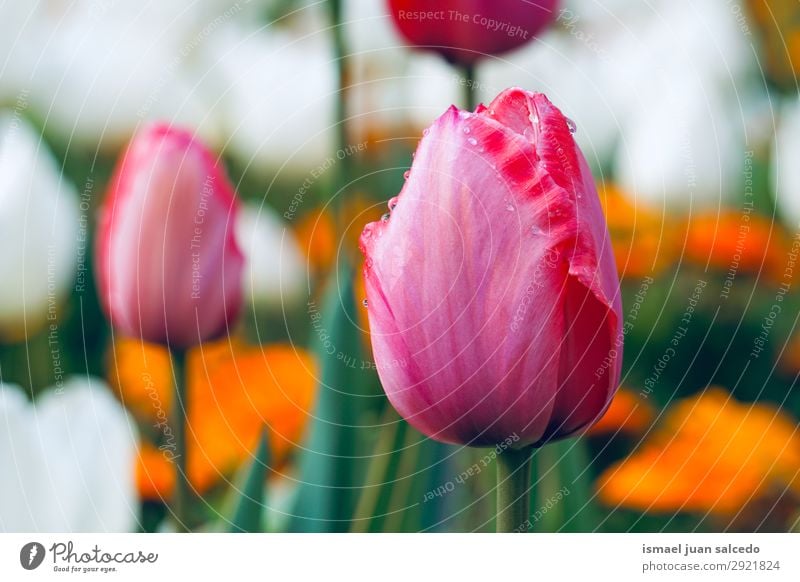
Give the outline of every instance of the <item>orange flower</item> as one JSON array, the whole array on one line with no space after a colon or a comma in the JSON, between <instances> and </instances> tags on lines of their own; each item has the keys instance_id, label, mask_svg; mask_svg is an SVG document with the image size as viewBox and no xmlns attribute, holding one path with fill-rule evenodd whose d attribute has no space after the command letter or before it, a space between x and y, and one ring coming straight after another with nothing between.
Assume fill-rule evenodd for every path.
<instances>
[{"instance_id":1,"label":"orange flower","mask_svg":"<svg viewBox=\"0 0 800 582\"><path fill-rule=\"evenodd\" d=\"M141 498L150 500L165 499L170 495L175 483L175 469L174 464L170 462L165 454L150 443L143 442L140 447L136 470L136 483Z\"/></svg>"},{"instance_id":2,"label":"orange flower","mask_svg":"<svg viewBox=\"0 0 800 582\"><path fill-rule=\"evenodd\" d=\"M109 362L109 382L116 392L121 402L143 423L153 423L167 420L172 401L172 381L169 352L161 346L127 338L118 338L115 343Z\"/></svg>"},{"instance_id":3,"label":"orange flower","mask_svg":"<svg viewBox=\"0 0 800 582\"><path fill-rule=\"evenodd\" d=\"M320 208L307 214L300 219L296 227L297 238L303 250L309 265L315 272L325 272L332 264L335 256L337 244L335 223L333 215L330 211L324 208Z\"/></svg>"},{"instance_id":4,"label":"orange flower","mask_svg":"<svg viewBox=\"0 0 800 582\"><path fill-rule=\"evenodd\" d=\"M762 403L746 404L737 402L722 388L709 388L702 394L682 401L671 407L656 432L630 457L608 468L601 476L598 483L600 497L607 504L624 506L647 512L664 512L685 511L729 516L765 496L790 489L800 494L800 436L793 420L773 406Z\"/></svg>"},{"instance_id":5,"label":"orange flower","mask_svg":"<svg viewBox=\"0 0 800 582\"><path fill-rule=\"evenodd\" d=\"M761 46L760 57L768 74L773 80L787 89L794 90L797 77L800 73L800 6L796 0L747 0L751 18L747 22L754 24L759 32Z\"/></svg>"},{"instance_id":6,"label":"orange flower","mask_svg":"<svg viewBox=\"0 0 800 582\"><path fill-rule=\"evenodd\" d=\"M344 232L343 237L338 237L335 216L330 207L321 207L304 216L296 225L296 233L310 266L318 273L325 273L333 264L338 252L347 252L356 257L358 246L358 241L365 224L379 219L383 212L387 212L386 202L375 202L368 199L361 193L357 192L347 199L342 212Z\"/></svg>"},{"instance_id":7,"label":"orange flower","mask_svg":"<svg viewBox=\"0 0 800 582\"><path fill-rule=\"evenodd\" d=\"M687 260L704 267L708 265L724 272L734 269L736 273L745 273L764 276L773 281L781 279L788 249L787 236L777 223L756 214L744 214L740 211L729 210L707 212L694 215L689 222L686 235L685 256Z\"/></svg>"},{"instance_id":8,"label":"orange flower","mask_svg":"<svg viewBox=\"0 0 800 582\"><path fill-rule=\"evenodd\" d=\"M674 238L674 229L668 222L666 216L645 204L632 199L614 185L609 183L600 183L598 189L605 213L618 271L621 276L638 278L657 274L676 259L676 242Z\"/></svg>"},{"instance_id":9,"label":"orange flower","mask_svg":"<svg viewBox=\"0 0 800 582\"><path fill-rule=\"evenodd\" d=\"M246 346L236 341L211 343L190 352L187 364L188 396L188 471L191 483L200 492L206 491L223 477L227 477L249 460L264 429L268 430L273 465L282 463L302 437L312 404L316 383L316 373L313 360L307 352L293 346L276 344L260 347ZM124 403L142 402L149 398L141 392L170 386L171 371L166 353L160 354L163 348L126 341L116 343L117 361L127 365L118 385ZM164 477L166 472L174 470L166 457L170 450L169 433L163 432L160 453L151 447L142 446L138 480L141 495L146 498L168 497L174 481ZM144 421L154 423L163 431L163 419L148 409L137 413L145 412ZM141 354L159 354L154 358L148 356L145 371L134 374L137 358L141 366L146 365ZM151 385L140 382L124 383L127 378L137 379L144 374L151 376ZM171 398L162 393L161 404L168 418Z\"/></svg>"},{"instance_id":10,"label":"orange flower","mask_svg":"<svg viewBox=\"0 0 800 582\"><path fill-rule=\"evenodd\" d=\"M621 387L616 394L604 416L593 426L589 430L587 434L594 436L619 433L623 433L634 436L644 433L650 426L654 417L653 407L647 401L642 399L634 392Z\"/></svg>"}]
</instances>

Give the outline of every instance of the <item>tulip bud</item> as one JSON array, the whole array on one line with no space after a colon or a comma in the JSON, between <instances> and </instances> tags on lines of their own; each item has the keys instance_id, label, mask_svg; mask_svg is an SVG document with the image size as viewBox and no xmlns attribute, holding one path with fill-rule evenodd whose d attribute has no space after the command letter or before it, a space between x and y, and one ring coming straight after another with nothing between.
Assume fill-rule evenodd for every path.
<instances>
[{"instance_id":1,"label":"tulip bud","mask_svg":"<svg viewBox=\"0 0 800 582\"><path fill-rule=\"evenodd\" d=\"M456 0L447 0L433 3L423 0L389 0L391 15L401 34L414 45L438 52L450 62L466 65L473 64L483 56L501 54L526 44L557 17L556 10L559 0L539 0L532 2L521 0L480 0L467 2Z\"/></svg>"},{"instance_id":2,"label":"tulip bud","mask_svg":"<svg viewBox=\"0 0 800 582\"><path fill-rule=\"evenodd\" d=\"M543 95L510 88L472 114L452 107L427 130L418 147L408 179L399 196L389 202L390 215L366 226L361 239L371 337L377 370L389 400L406 420L428 436L445 442L481 446L502 443L517 448L563 438L586 429L604 413L618 385L622 358L621 307L618 278L605 222L591 173L571 134L575 126Z\"/></svg>"},{"instance_id":3,"label":"tulip bud","mask_svg":"<svg viewBox=\"0 0 800 582\"><path fill-rule=\"evenodd\" d=\"M118 165L101 212L97 250L97 266L102 304L113 326L125 335L182 349L219 336L225 332L238 312L241 301L243 258L235 239L235 225L238 209L233 189L225 173L210 152L189 133L163 125L152 125L136 135Z\"/></svg>"}]
</instances>

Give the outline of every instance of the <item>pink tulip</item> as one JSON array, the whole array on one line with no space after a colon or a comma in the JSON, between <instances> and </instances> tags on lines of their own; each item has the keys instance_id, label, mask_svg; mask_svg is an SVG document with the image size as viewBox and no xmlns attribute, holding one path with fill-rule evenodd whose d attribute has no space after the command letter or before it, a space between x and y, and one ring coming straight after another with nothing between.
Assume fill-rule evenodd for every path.
<instances>
[{"instance_id":1,"label":"pink tulip","mask_svg":"<svg viewBox=\"0 0 800 582\"><path fill-rule=\"evenodd\" d=\"M118 164L101 212L97 249L97 266L101 301L113 326L126 335L183 349L225 333L240 307L243 256L235 240L234 229L238 208L233 189L224 171L210 152L188 132L165 125L151 125L136 135Z\"/></svg>"},{"instance_id":2,"label":"pink tulip","mask_svg":"<svg viewBox=\"0 0 800 582\"><path fill-rule=\"evenodd\" d=\"M440 0L434 3L427 0L388 0L390 13L396 26L404 37L414 45L438 52L451 62L462 64L473 64L484 56L501 54L523 45L533 40L537 34L556 19L559 0Z\"/></svg>"},{"instance_id":3,"label":"pink tulip","mask_svg":"<svg viewBox=\"0 0 800 582\"><path fill-rule=\"evenodd\" d=\"M517 447L536 445L583 431L604 413L619 383L622 352L620 287L605 222L591 173L572 135L572 123L544 96L514 88L502 92L487 108L480 105L474 114L451 107L424 133L402 192L388 204L391 214L365 228L361 238L372 345L378 373L390 401L404 418L428 436L446 442L482 446L510 440Z\"/></svg>"}]
</instances>

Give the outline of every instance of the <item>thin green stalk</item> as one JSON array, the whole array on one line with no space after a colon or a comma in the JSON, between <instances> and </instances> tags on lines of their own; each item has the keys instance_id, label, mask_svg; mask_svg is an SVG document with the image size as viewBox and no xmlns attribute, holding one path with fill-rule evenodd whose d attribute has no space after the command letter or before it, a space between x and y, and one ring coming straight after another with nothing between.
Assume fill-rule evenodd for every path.
<instances>
[{"instance_id":1,"label":"thin green stalk","mask_svg":"<svg viewBox=\"0 0 800 582\"><path fill-rule=\"evenodd\" d=\"M499 454L496 459L497 471L497 509L496 532L522 532L527 531L530 512L531 468L532 448L525 448L520 450L508 449Z\"/></svg>"},{"instance_id":2,"label":"thin green stalk","mask_svg":"<svg viewBox=\"0 0 800 582\"><path fill-rule=\"evenodd\" d=\"M187 421L188 413L186 371L185 363L186 353L182 350L171 350L171 354L174 383L172 414L172 430L174 435L176 479L173 497L173 514L176 524L176 531L185 532L189 531L189 505L191 494L191 489L187 472Z\"/></svg>"},{"instance_id":3,"label":"thin green stalk","mask_svg":"<svg viewBox=\"0 0 800 582\"><path fill-rule=\"evenodd\" d=\"M463 96L463 100L466 110L470 111L474 111L476 104L476 93L475 89L476 83L476 69L474 64L467 64L462 67L463 83L462 83L464 91Z\"/></svg>"},{"instance_id":4,"label":"thin green stalk","mask_svg":"<svg viewBox=\"0 0 800 582\"><path fill-rule=\"evenodd\" d=\"M335 115L337 131L337 173L335 179L335 189L336 195L331 204L336 218L339 233L344 231L344 219L342 212L343 200L346 194L345 190L353 175L353 156L349 154L349 136L347 126L349 87L350 83L349 74L350 69L348 53L342 20L342 0L329 0L330 17L331 21L338 90L337 94Z\"/></svg>"},{"instance_id":5,"label":"thin green stalk","mask_svg":"<svg viewBox=\"0 0 800 582\"><path fill-rule=\"evenodd\" d=\"M382 488L386 487L387 477L391 463L396 454L394 449L398 432L402 425L389 406L383 417L383 423L368 467L364 485L362 486L358 504L356 508L351 531L363 533L368 532L377 512Z\"/></svg>"}]
</instances>

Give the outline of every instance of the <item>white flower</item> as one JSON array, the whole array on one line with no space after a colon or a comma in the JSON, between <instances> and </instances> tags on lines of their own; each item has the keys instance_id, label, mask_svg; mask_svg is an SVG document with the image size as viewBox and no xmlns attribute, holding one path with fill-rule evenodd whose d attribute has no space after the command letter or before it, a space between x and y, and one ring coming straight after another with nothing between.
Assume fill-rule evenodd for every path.
<instances>
[{"instance_id":1,"label":"white flower","mask_svg":"<svg viewBox=\"0 0 800 582\"><path fill-rule=\"evenodd\" d=\"M798 162L800 158L800 100L796 97L782 105L772 158L771 177L772 188L775 193L777 206L782 216L792 228L800 227L800 166Z\"/></svg>"},{"instance_id":2,"label":"white flower","mask_svg":"<svg viewBox=\"0 0 800 582\"><path fill-rule=\"evenodd\" d=\"M327 33L323 31L303 35L279 28L253 29L230 23L220 28L203 46L207 77L204 89L230 140L225 147L250 169L261 173L284 174L306 176L310 169L322 165L333 152L336 132L334 116L336 94L335 65L331 43Z\"/></svg>"},{"instance_id":3,"label":"white flower","mask_svg":"<svg viewBox=\"0 0 800 582\"><path fill-rule=\"evenodd\" d=\"M438 55L417 51L409 60L407 69L403 80L406 97L404 101L408 112L408 116L414 126L422 128L430 126L439 115L451 105L456 104L463 108L462 98L463 90L462 79L458 71L449 65Z\"/></svg>"},{"instance_id":4,"label":"white flower","mask_svg":"<svg viewBox=\"0 0 800 582\"><path fill-rule=\"evenodd\" d=\"M0 384L0 466L4 467L0 481L0 532L118 532L131 531L136 527L138 510L134 475L137 446L136 430L124 411L100 379L73 378L57 389L48 389L32 405L19 387Z\"/></svg>"},{"instance_id":5,"label":"white flower","mask_svg":"<svg viewBox=\"0 0 800 582\"><path fill-rule=\"evenodd\" d=\"M0 112L0 230L6 243L0 257L0 336L20 336L25 333L30 334L46 320L46 315L72 282L75 274L77 237L79 225L78 200L74 187L64 179L46 145L18 112Z\"/></svg>"},{"instance_id":6,"label":"white flower","mask_svg":"<svg viewBox=\"0 0 800 582\"><path fill-rule=\"evenodd\" d=\"M40 19L42 44L28 49L37 53L37 65L31 72L31 102L45 121L47 130L86 147L108 146L117 148L127 141L139 125L148 120L163 119L195 128L206 139L213 140L217 132L214 119L207 116L207 110L187 69L195 48L190 32L197 23L197 15L190 10L177 14L172 20L141 10L131 10L127 3L112 6L101 3L78 2Z\"/></svg>"},{"instance_id":7,"label":"white flower","mask_svg":"<svg viewBox=\"0 0 800 582\"><path fill-rule=\"evenodd\" d=\"M244 204L236 226L237 241L243 250L246 261L243 288L252 306L275 307L294 302L302 295L306 279L303 257L293 233L275 213L272 209L265 205Z\"/></svg>"},{"instance_id":8,"label":"white flower","mask_svg":"<svg viewBox=\"0 0 800 582\"><path fill-rule=\"evenodd\" d=\"M634 196L658 207L668 206L679 210L713 208L732 200L741 192L740 177L744 167L745 153L744 128L741 121L742 115L733 101L712 91L705 92L695 84L676 82L663 88L663 94L654 98L645 107L626 119L616 158L615 175L619 185Z\"/></svg>"},{"instance_id":9,"label":"white flower","mask_svg":"<svg viewBox=\"0 0 800 582\"><path fill-rule=\"evenodd\" d=\"M577 20L573 28L567 30L567 34L551 31L535 41L510 54L488 61L479 68L478 89L481 101L488 103L503 89L510 86L518 86L545 93L577 126L575 137L591 166L598 169L611 158L620 130L621 96L608 81L610 69L606 54L607 46L599 37L589 37L585 21Z\"/></svg>"},{"instance_id":10,"label":"white flower","mask_svg":"<svg viewBox=\"0 0 800 582\"><path fill-rule=\"evenodd\" d=\"M749 37L728 5L711 0L697 0L689 4L657 3L651 19L617 39L608 54L609 71L608 84L617 93L621 134L615 160L615 177L625 190L649 202L681 209L716 206L734 199L740 194L748 130L747 116L757 109L753 104L761 100L763 90L752 84L749 77L757 68Z\"/></svg>"},{"instance_id":11,"label":"white flower","mask_svg":"<svg viewBox=\"0 0 800 582\"><path fill-rule=\"evenodd\" d=\"M405 90L409 83L404 77L410 54L398 33L385 2L366 2L362 0L344 0L343 5L343 29L350 57L348 107L351 114L348 129L352 139L361 141L375 135L396 135L406 128L409 120L408 111L409 104L406 97Z\"/></svg>"}]
</instances>

